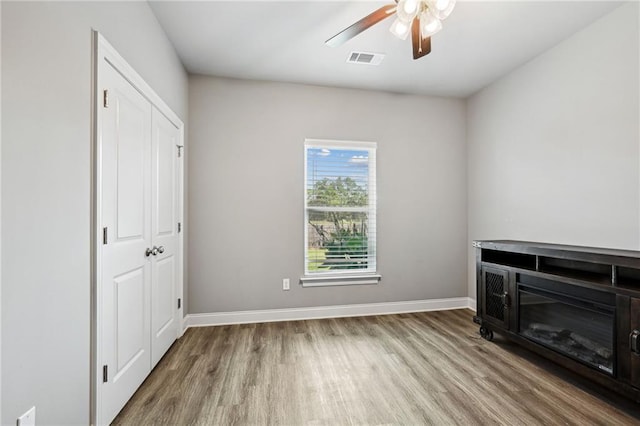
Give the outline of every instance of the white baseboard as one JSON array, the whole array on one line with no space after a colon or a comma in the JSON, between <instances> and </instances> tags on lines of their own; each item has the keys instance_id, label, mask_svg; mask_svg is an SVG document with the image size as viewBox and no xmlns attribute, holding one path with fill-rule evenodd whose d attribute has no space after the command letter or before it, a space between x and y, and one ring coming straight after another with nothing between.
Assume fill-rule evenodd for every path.
<instances>
[{"instance_id":1,"label":"white baseboard","mask_svg":"<svg viewBox=\"0 0 640 426\"><path fill-rule=\"evenodd\" d=\"M188 314L184 320L184 328L207 326L285 321L361 316L393 314L431 311L461 309L470 309L475 310L475 301L467 297L439 299L397 302L343 305L315 307L243 311L196 314Z\"/></svg>"},{"instance_id":2,"label":"white baseboard","mask_svg":"<svg viewBox=\"0 0 640 426\"><path fill-rule=\"evenodd\" d=\"M467 308L472 310L472 311L476 312L477 303L476 299L468 298L467 298L469 302Z\"/></svg>"}]
</instances>

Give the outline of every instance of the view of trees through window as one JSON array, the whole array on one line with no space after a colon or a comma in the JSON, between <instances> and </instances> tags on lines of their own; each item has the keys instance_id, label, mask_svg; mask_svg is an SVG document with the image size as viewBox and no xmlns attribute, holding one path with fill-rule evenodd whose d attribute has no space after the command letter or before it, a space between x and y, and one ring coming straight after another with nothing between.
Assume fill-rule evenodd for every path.
<instances>
[{"instance_id":1,"label":"view of trees through window","mask_svg":"<svg viewBox=\"0 0 640 426\"><path fill-rule=\"evenodd\" d=\"M369 150L365 150L322 147L307 147L307 173L306 186L307 233L306 268L308 273L341 270L356 270L369 269L370 237L370 175Z\"/></svg>"}]
</instances>

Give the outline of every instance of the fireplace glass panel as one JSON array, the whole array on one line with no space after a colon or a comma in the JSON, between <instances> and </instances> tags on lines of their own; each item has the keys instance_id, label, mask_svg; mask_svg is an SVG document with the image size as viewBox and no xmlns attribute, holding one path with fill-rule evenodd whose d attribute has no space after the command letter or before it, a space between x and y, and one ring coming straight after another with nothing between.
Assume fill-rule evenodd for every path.
<instances>
[{"instance_id":1,"label":"fireplace glass panel","mask_svg":"<svg viewBox=\"0 0 640 426\"><path fill-rule=\"evenodd\" d=\"M591 303L573 299L568 296L557 295L532 289L519 289L519 333L526 338L555 350L565 355L583 362L605 373L613 375L614 344L613 340L614 324L614 309Z\"/></svg>"}]
</instances>

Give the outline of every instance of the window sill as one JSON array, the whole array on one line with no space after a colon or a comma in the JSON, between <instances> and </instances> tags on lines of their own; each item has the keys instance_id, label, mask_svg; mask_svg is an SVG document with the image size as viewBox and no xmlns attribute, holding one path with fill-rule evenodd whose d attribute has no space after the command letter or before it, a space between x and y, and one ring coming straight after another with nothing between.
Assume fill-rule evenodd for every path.
<instances>
[{"instance_id":1,"label":"window sill","mask_svg":"<svg viewBox=\"0 0 640 426\"><path fill-rule=\"evenodd\" d=\"M348 285L363 285L378 284L382 277L380 274L372 273L373 274L347 275L319 276L305 276L301 277L300 281L303 287L341 286Z\"/></svg>"}]
</instances>

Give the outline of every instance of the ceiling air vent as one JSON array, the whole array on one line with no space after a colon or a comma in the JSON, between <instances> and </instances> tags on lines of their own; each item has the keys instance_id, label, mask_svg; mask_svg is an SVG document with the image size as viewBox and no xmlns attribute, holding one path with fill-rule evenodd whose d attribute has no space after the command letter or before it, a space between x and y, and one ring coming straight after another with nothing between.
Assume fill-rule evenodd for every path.
<instances>
[{"instance_id":1,"label":"ceiling air vent","mask_svg":"<svg viewBox=\"0 0 640 426\"><path fill-rule=\"evenodd\" d=\"M379 65L382 61L386 55L380 53L362 52L351 52L347 60L347 63L361 64L368 65Z\"/></svg>"}]
</instances>

